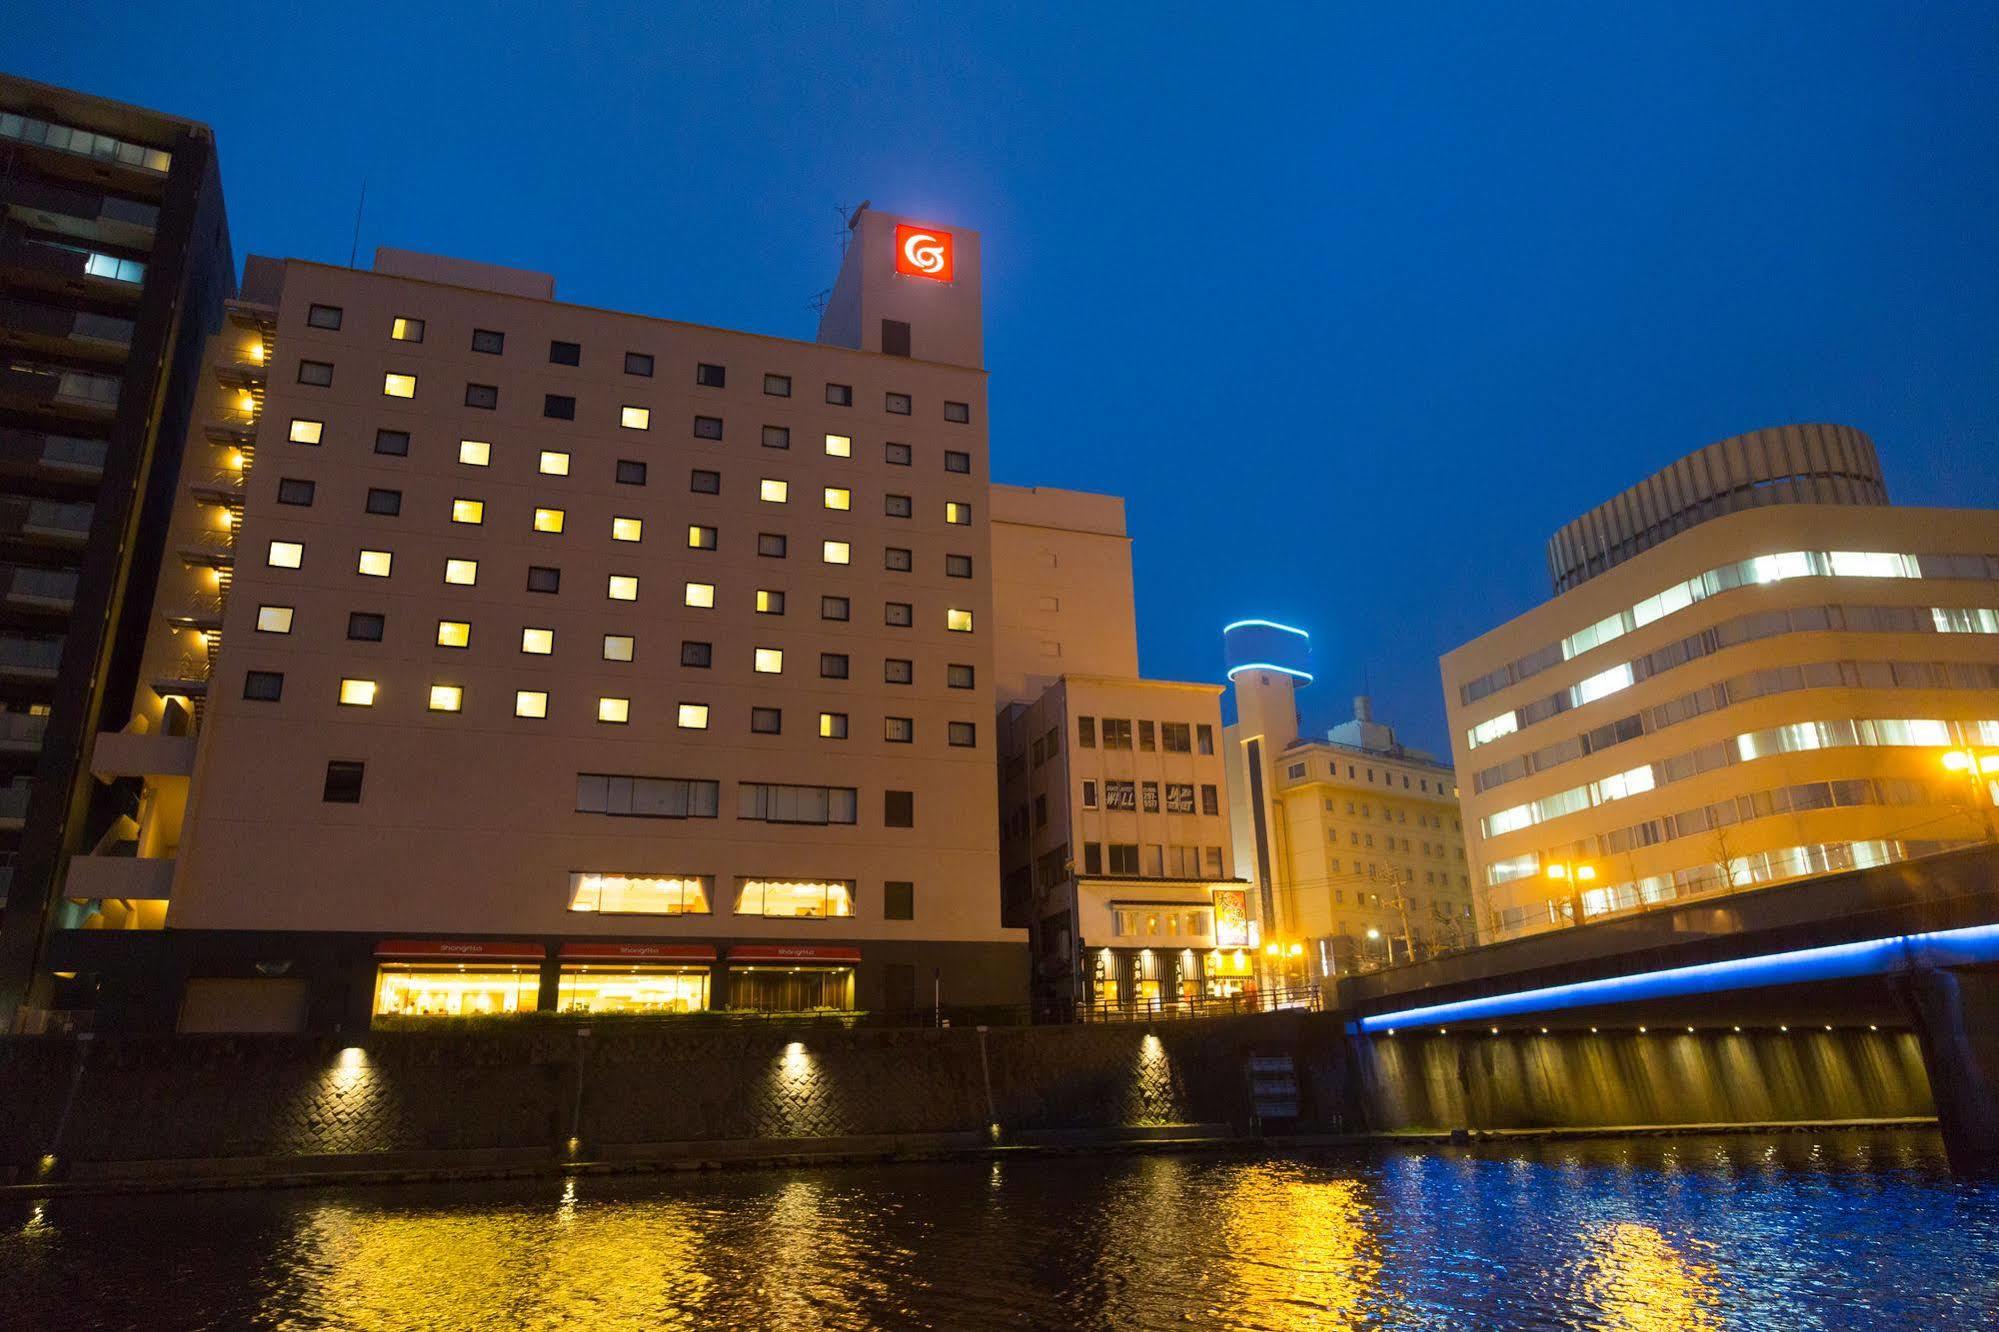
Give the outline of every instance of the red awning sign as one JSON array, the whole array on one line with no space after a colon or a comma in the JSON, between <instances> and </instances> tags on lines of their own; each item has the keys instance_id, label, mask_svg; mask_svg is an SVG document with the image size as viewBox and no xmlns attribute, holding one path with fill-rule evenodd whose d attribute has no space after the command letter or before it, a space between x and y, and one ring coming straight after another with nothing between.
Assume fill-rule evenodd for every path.
<instances>
[{"instance_id":1,"label":"red awning sign","mask_svg":"<svg viewBox=\"0 0 1999 1332\"><path fill-rule=\"evenodd\" d=\"M541 944L499 941L439 940L435 941L389 940L376 945L375 956L381 958L462 959L482 961L540 961L547 952Z\"/></svg>"},{"instance_id":2,"label":"red awning sign","mask_svg":"<svg viewBox=\"0 0 1999 1332\"><path fill-rule=\"evenodd\" d=\"M730 948L727 959L732 963L856 963L861 960L860 950L850 947L817 945L751 945Z\"/></svg>"},{"instance_id":3,"label":"red awning sign","mask_svg":"<svg viewBox=\"0 0 1999 1332\"><path fill-rule=\"evenodd\" d=\"M561 944L559 955L563 961L684 962L713 962L716 957L716 949L712 945L700 944L633 942L582 942Z\"/></svg>"}]
</instances>

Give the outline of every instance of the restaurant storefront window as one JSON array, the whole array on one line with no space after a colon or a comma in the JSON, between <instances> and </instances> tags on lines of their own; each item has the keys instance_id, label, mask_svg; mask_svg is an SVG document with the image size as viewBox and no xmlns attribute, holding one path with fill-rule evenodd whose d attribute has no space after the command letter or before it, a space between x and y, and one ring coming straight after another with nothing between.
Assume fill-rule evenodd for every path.
<instances>
[{"instance_id":1,"label":"restaurant storefront window","mask_svg":"<svg viewBox=\"0 0 1999 1332\"><path fill-rule=\"evenodd\" d=\"M1231 998L1240 996L1254 984L1253 956L1244 949L1217 949L1207 954L1204 959L1205 993L1209 998Z\"/></svg>"},{"instance_id":2,"label":"restaurant storefront window","mask_svg":"<svg viewBox=\"0 0 1999 1332\"><path fill-rule=\"evenodd\" d=\"M710 970L705 966L643 967L564 967L559 983L558 1011L565 1013L637 1013L666 1014L705 1011L709 1006Z\"/></svg>"},{"instance_id":3,"label":"restaurant storefront window","mask_svg":"<svg viewBox=\"0 0 1999 1332\"><path fill-rule=\"evenodd\" d=\"M538 1005L543 948L539 945L475 941L421 941L391 940L377 946L375 953L378 962L373 1009L376 1016L431 1017L480 1017L532 1012Z\"/></svg>"},{"instance_id":4,"label":"restaurant storefront window","mask_svg":"<svg viewBox=\"0 0 1999 1332\"><path fill-rule=\"evenodd\" d=\"M845 1011L855 1008L854 970L861 956L856 948L828 945L757 945L732 948L728 958L728 1006L735 1010L770 1012Z\"/></svg>"}]
</instances>

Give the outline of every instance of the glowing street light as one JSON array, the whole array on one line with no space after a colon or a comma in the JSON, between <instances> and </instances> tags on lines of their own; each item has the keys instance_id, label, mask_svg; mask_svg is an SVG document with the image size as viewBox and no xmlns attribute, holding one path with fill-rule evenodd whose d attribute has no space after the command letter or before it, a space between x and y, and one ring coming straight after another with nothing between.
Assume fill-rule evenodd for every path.
<instances>
[{"instance_id":1,"label":"glowing street light","mask_svg":"<svg viewBox=\"0 0 1999 1332\"><path fill-rule=\"evenodd\" d=\"M1592 864L1576 862L1553 862L1546 866L1544 874L1550 880L1567 885L1572 925L1579 926L1584 923L1583 885L1593 882L1596 877L1596 869Z\"/></svg>"},{"instance_id":2,"label":"glowing street light","mask_svg":"<svg viewBox=\"0 0 1999 1332\"><path fill-rule=\"evenodd\" d=\"M1995 804L1999 804L1999 795L1995 795L1992 784L1987 778L1999 773L1999 751L1982 752L1971 748L1946 751L1940 758L1945 770L1962 773L1973 788L1984 796L1982 813L1986 840L1999 842L1999 829L1995 829L1993 811Z\"/></svg>"}]
</instances>

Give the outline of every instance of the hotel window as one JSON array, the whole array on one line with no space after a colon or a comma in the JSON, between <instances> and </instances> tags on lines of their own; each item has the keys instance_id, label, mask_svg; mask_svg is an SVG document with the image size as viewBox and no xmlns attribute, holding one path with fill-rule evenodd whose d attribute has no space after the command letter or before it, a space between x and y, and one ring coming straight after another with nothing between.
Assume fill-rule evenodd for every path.
<instances>
[{"instance_id":1,"label":"hotel window","mask_svg":"<svg viewBox=\"0 0 1999 1332\"><path fill-rule=\"evenodd\" d=\"M943 414L946 421L956 423L969 423L969 405L961 402L952 402L946 401L943 405Z\"/></svg>"},{"instance_id":2,"label":"hotel window","mask_svg":"<svg viewBox=\"0 0 1999 1332\"><path fill-rule=\"evenodd\" d=\"M360 761L328 761L321 799L326 803L360 803L366 765Z\"/></svg>"},{"instance_id":3,"label":"hotel window","mask_svg":"<svg viewBox=\"0 0 1999 1332\"><path fill-rule=\"evenodd\" d=\"M483 501L465 498L454 498L452 503L451 520L455 523L471 525L479 525L483 523Z\"/></svg>"},{"instance_id":4,"label":"hotel window","mask_svg":"<svg viewBox=\"0 0 1999 1332\"><path fill-rule=\"evenodd\" d=\"M461 465L485 467L490 465L491 451L491 443L484 441L460 440L458 452L458 460Z\"/></svg>"},{"instance_id":5,"label":"hotel window","mask_svg":"<svg viewBox=\"0 0 1999 1332\"><path fill-rule=\"evenodd\" d=\"M471 350L478 353L497 355L503 353L504 339L504 332L482 329L473 329L471 343Z\"/></svg>"},{"instance_id":6,"label":"hotel window","mask_svg":"<svg viewBox=\"0 0 1999 1332\"><path fill-rule=\"evenodd\" d=\"M842 881L806 881L746 879L739 881L733 914L779 918L852 917L855 913L853 884ZM787 978L794 982L799 979L795 975Z\"/></svg>"},{"instance_id":7,"label":"hotel window","mask_svg":"<svg viewBox=\"0 0 1999 1332\"><path fill-rule=\"evenodd\" d=\"M696 372L696 382L699 386L721 388L726 386L726 367L719 365L704 363L697 363Z\"/></svg>"},{"instance_id":8,"label":"hotel window","mask_svg":"<svg viewBox=\"0 0 1999 1332\"><path fill-rule=\"evenodd\" d=\"M1113 875L1135 876L1139 873L1138 850L1137 844L1123 844L1111 843L1109 847L1109 873Z\"/></svg>"},{"instance_id":9,"label":"hotel window","mask_svg":"<svg viewBox=\"0 0 1999 1332\"><path fill-rule=\"evenodd\" d=\"M971 664L948 664L947 669L947 687L955 689L974 689L975 671Z\"/></svg>"},{"instance_id":10,"label":"hotel window","mask_svg":"<svg viewBox=\"0 0 1999 1332\"><path fill-rule=\"evenodd\" d=\"M913 552L906 548L886 547L884 553L884 568L890 571L906 572L913 570Z\"/></svg>"},{"instance_id":11,"label":"hotel window","mask_svg":"<svg viewBox=\"0 0 1999 1332\"><path fill-rule=\"evenodd\" d=\"M755 596L755 609L758 614L781 615L785 614L785 594L783 590L767 589L757 589Z\"/></svg>"},{"instance_id":12,"label":"hotel window","mask_svg":"<svg viewBox=\"0 0 1999 1332\"><path fill-rule=\"evenodd\" d=\"M956 473L969 473L971 469L969 454L961 451L946 451L944 455L945 471Z\"/></svg>"},{"instance_id":13,"label":"hotel window","mask_svg":"<svg viewBox=\"0 0 1999 1332\"><path fill-rule=\"evenodd\" d=\"M537 507L533 513L532 527L535 532L547 534L560 534L563 530L565 519L565 511L557 508Z\"/></svg>"},{"instance_id":14,"label":"hotel window","mask_svg":"<svg viewBox=\"0 0 1999 1332\"><path fill-rule=\"evenodd\" d=\"M950 501L946 505L946 522L955 525L968 525L971 521L971 512L969 503Z\"/></svg>"},{"instance_id":15,"label":"hotel window","mask_svg":"<svg viewBox=\"0 0 1999 1332\"><path fill-rule=\"evenodd\" d=\"M376 693L376 682L372 680L348 677L340 680L338 700L342 706L367 707L373 706Z\"/></svg>"},{"instance_id":16,"label":"hotel window","mask_svg":"<svg viewBox=\"0 0 1999 1332\"><path fill-rule=\"evenodd\" d=\"M389 372L385 374L383 391L385 396L406 399L413 399L416 389L416 377L412 374Z\"/></svg>"},{"instance_id":17,"label":"hotel window","mask_svg":"<svg viewBox=\"0 0 1999 1332\"><path fill-rule=\"evenodd\" d=\"M681 729L707 729L709 722L709 706L701 703L679 703L677 710L677 726Z\"/></svg>"},{"instance_id":18,"label":"hotel window","mask_svg":"<svg viewBox=\"0 0 1999 1332\"><path fill-rule=\"evenodd\" d=\"M849 658L847 654L824 652L820 654L820 677L832 679L849 679Z\"/></svg>"},{"instance_id":19,"label":"hotel window","mask_svg":"<svg viewBox=\"0 0 1999 1332\"><path fill-rule=\"evenodd\" d=\"M757 734L781 734L782 718L781 709L768 707L752 707L751 731Z\"/></svg>"},{"instance_id":20,"label":"hotel window","mask_svg":"<svg viewBox=\"0 0 1999 1332\"><path fill-rule=\"evenodd\" d=\"M826 455L845 458L851 457L852 449L851 436L829 433L824 436L824 450Z\"/></svg>"},{"instance_id":21,"label":"hotel window","mask_svg":"<svg viewBox=\"0 0 1999 1332\"><path fill-rule=\"evenodd\" d=\"M844 596L822 595L821 602L821 619L831 621L848 621L850 617L850 599Z\"/></svg>"},{"instance_id":22,"label":"hotel window","mask_svg":"<svg viewBox=\"0 0 1999 1332\"><path fill-rule=\"evenodd\" d=\"M715 605L715 588L712 583L688 582L684 586L684 606L707 609Z\"/></svg>"},{"instance_id":23,"label":"hotel window","mask_svg":"<svg viewBox=\"0 0 1999 1332\"><path fill-rule=\"evenodd\" d=\"M367 513L380 516L399 516L402 497L401 491L388 489L370 488L365 496L365 508Z\"/></svg>"},{"instance_id":24,"label":"hotel window","mask_svg":"<svg viewBox=\"0 0 1999 1332\"><path fill-rule=\"evenodd\" d=\"M477 580L478 564L476 560L457 558L449 558L445 561L444 582L448 584L468 586L475 585Z\"/></svg>"},{"instance_id":25,"label":"hotel window","mask_svg":"<svg viewBox=\"0 0 1999 1332\"><path fill-rule=\"evenodd\" d=\"M567 366L579 366L581 349L578 343L566 341L552 340L550 344L549 363Z\"/></svg>"},{"instance_id":26,"label":"hotel window","mask_svg":"<svg viewBox=\"0 0 1999 1332\"><path fill-rule=\"evenodd\" d=\"M630 699L624 697L602 696L598 702L597 720L601 723L616 724L626 724L629 720Z\"/></svg>"},{"instance_id":27,"label":"hotel window","mask_svg":"<svg viewBox=\"0 0 1999 1332\"><path fill-rule=\"evenodd\" d=\"M851 492L845 487L825 487L823 491L823 507L828 510L839 511L846 511L851 509Z\"/></svg>"},{"instance_id":28,"label":"hotel window","mask_svg":"<svg viewBox=\"0 0 1999 1332\"><path fill-rule=\"evenodd\" d=\"M948 577L959 578L969 578L973 576L972 556L960 554L947 554L945 571Z\"/></svg>"},{"instance_id":29,"label":"hotel window","mask_svg":"<svg viewBox=\"0 0 1999 1332\"><path fill-rule=\"evenodd\" d=\"M914 919L913 900L913 883L909 881L885 881L883 888L883 916L885 920L910 921Z\"/></svg>"},{"instance_id":30,"label":"hotel window","mask_svg":"<svg viewBox=\"0 0 1999 1332\"><path fill-rule=\"evenodd\" d=\"M965 721L952 721L947 726L947 742L952 747L974 747L976 743L976 727L974 723Z\"/></svg>"},{"instance_id":31,"label":"hotel window","mask_svg":"<svg viewBox=\"0 0 1999 1332\"><path fill-rule=\"evenodd\" d=\"M378 577L389 577L392 569L392 552L384 550L375 550L363 549L358 552L357 572L363 576Z\"/></svg>"},{"instance_id":32,"label":"hotel window","mask_svg":"<svg viewBox=\"0 0 1999 1332\"><path fill-rule=\"evenodd\" d=\"M714 526L690 525L688 529L687 546L692 549L705 550L716 550L718 541L718 531ZM615 535L615 523L621 520L614 520L614 537ZM635 523L638 520L626 520Z\"/></svg>"},{"instance_id":33,"label":"hotel window","mask_svg":"<svg viewBox=\"0 0 1999 1332\"><path fill-rule=\"evenodd\" d=\"M913 458L911 446L906 443L889 442L884 444L884 458L886 463L890 465L908 466L912 464Z\"/></svg>"},{"instance_id":34,"label":"hotel window","mask_svg":"<svg viewBox=\"0 0 1999 1332\"><path fill-rule=\"evenodd\" d=\"M710 668L712 663L712 644L700 641L684 640L681 646L680 662L683 667L698 668Z\"/></svg>"},{"instance_id":35,"label":"hotel window","mask_svg":"<svg viewBox=\"0 0 1999 1332\"><path fill-rule=\"evenodd\" d=\"M884 682L890 684L906 685L913 684L914 678L913 661L906 659L886 658L884 662Z\"/></svg>"},{"instance_id":36,"label":"hotel window","mask_svg":"<svg viewBox=\"0 0 1999 1332\"><path fill-rule=\"evenodd\" d=\"M377 455L394 456L407 456L410 450L410 435L408 431L385 429L378 429L375 440L374 451Z\"/></svg>"},{"instance_id":37,"label":"hotel window","mask_svg":"<svg viewBox=\"0 0 1999 1332\"><path fill-rule=\"evenodd\" d=\"M469 622L442 620L437 622L436 643L439 647L453 648L465 648L469 646L470 626Z\"/></svg>"},{"instance_id":38,"label":"hotel window","mask_svg":"<svg viewBox=\"0 0 1999 1332\"><path fill-rule=\"evenodd\" d=\"M624 372L629 375L651 377L654 372L654 359L653 355L627 351L624 356Z\"/></svg>"},{"instance_id":39,"label":"hotel window","mask_svg":"<svg viewBox=\"0 0 1999 1332\"><path fill-rule=\"evenodd\" d=\"M757 540L757 553L760 557L785 558L787 554L788 543L785 535L776 533L759 533Z\"/></svg>"},{"instance_id":40,"label":"hotel window","mask_svg":"<svg viewBox=\"0 0 1999 1332\"><path fill-rule=\"evenodd\" d=\"M1219 811L1219 802L1218 789L1215 784L1202 784L1200 788L1201 798L1201 812L1205 815L1217 815Z\"/></svg>"},{"instance_id":41,"label":"hotel window","mask_svg":"<svg viewBox=\"0 0 1999 1332\"><path fill-rule=\"evenodd\" d=\"M789 398L792 392L791 376L766 372L763 378L763 392L769 396Z\"/></svg>"},{"instance_id":42,"label":"hotel window","mask_svg":"<svg viewBox=\"0 0 1999 1332\"><path fill-rule=\"evenodd\" d=\"M568 395L544 394L543 418L563 420L575 420L575 398Z\"/></svg>"},{"instance_id":43,"label":"hotel window","mask_svg":"<svg viewBox=\"0 0 1999 1332\"><path fill-rule=\"evenodd\" d=\"M350 640L378 642L383 640L385 629L385 615L380 613L362 612L349 613L346 637Z\"/></svg>"},{"instance_id":44,"label":"hotel window","mask_svg":"<svg viewBox=\"0 0 1999 1332\"><path fill-rule=\"evenodd\" d=\"M607 661L630 662L634 659L635 643L634 637L627 635L604 635L602 642L602 658Z\"/></svg>"},{"instance_id":45,"label":"hotel window","mask_svg":"<svg viewBox=\"0 0 1999 1332\"><path fill-rule=\"evenodd\" d=\"M538 470L541 475L566 476L570 474L571 464L571 455L564 451L542 450L538 456Z\"/></svg>"},{"instance_id":46,"label":"hotel window","mask_svg":"<svg viewBox=\"0 0 1999 1332\"><path fill-rule=\"evenodd\" d=\"M712 440L720 440L724 438L724 424L721 418L705 416L696 416L693 421L693 435L697 438Z\"/></svg>"},{"instance_id":47,"label":"hotel window","mask_svg":"<svg viewBox=\"0 0 1999 1332\"><path fill-rule=\"evenodd\" d=\"M531 592L555 594L559 592L561 574L559 568L543 566L529 566L527 581L527 590Z\"/></svg>"},{"instance_id":48,"label":"hotel window","mask_svg":"<svg viewBox=\"0 0 1999 1332\"><path fill-rule=\"evenodd\" d=\"M1211 724L1196 724L1196 736L1197 752L1202 755L1212 755L1214 751L1213 729Z\"/></svg>"},{"instance_id":49,"label":"hotel window","mask_svg":"<svg viewBox=\"0 0 1999 1332\"><path fill-rule=\"evenodd\" d=\"M649 430L649 409L631 405L621 406L620 419L621 428L642 431Z\"/></svg>"},{"instance_id":50,"label":"hotel window","mask_svg":"<svg viewBox=\"0 0 1999 1332\"><path fill-rule=\"evenodd\" d=\"M1102 873L1102 855L1101 844L1093 842L1084 843L1084 873L1093 875Z\"/></svg>"},{"instance_id":51,"label":"hotel window","mask_svg":"<svg viewBox=\"0 0 1999 1332\"><path fill-rule=\"evenodd\" d=\"M914 826L914 792L906 790L884 790L883 826L895 828L909 828Z\"/></svg>"},{"instance_id":52,"label":"hotel window","mask_svg":"<svg viewBox=\"0 0 1999 1332\"><path fill-rule=\"evenodd\" d=\"M885 516L896 518L910 518L913 513L913 501L909 495L887 494L885 498Z\"/></svg>"},{"instance_id":53,"label":"hotel window","mask_svg":"<svg viewBox=\"0 0 1999 1332\"><path fill-rule=\"evenodd\" d=\"M781 649L758 647L754 649L754 669L756 673L776 674L783 671L783 654Z\"/></svg>"},{"instance_id":54,"label":"hotel window","mask_svg":"<svg viewBox=\"0 0 1999 1332\"><path fill-rule=\"evenodd\" d=\"M884 717L884 740L893 743L909 743L913 741L913 719L904 717L892 717Z\"/></svg>"},{"instance_id":55,"label":"hotel window","mask_svg":"<svg viewBox=\"0 0 1999 1332\"><path fill-rule=\"evenodd\" d=\"M1128 751L1132 749L1132 724L1129 719L1103 718L1101 723L1102 739L1102 747L1106 750L1119 750Z\"/></svg>"},{"instance_id":56,"label":"hotel window","mask_svg":"<svg viewBox=\"0 0 1999 1332\"><path fill-rule=\"evenodd\" d=\"M549 628L527 627L522 629L521 652L534 655L548 655L552 653L554 629Z\"/></svg>"},{"instance_id":57,"label":"hotel window","mask_svg":"<svg viewBox=\"0 0 1999 1332\"><path fill-rule=\"evenodd\" d=\"M1169 753L1191 753L1191 726L1186 723L1162 722L1160 726L1160 740L1162 751Z\"/></svg>"},{"instance_id":58,"label":"hotel window","mask_svg":"<svg viewBox=\"0 0 1999 1332\"><path fill-rule=\"evenodd\" d=\"M284 678L281 672L250 670L245 675L243 698L252 701L280 701Z\"/></svg>"},{"instance_id":59,"label":"hotel window","mask_svg":"<svg viewBox=\"0 0 1999 1332\"><path fill-rule=\"evenodd\" d=\"M309 304L307 323L311 327L335 331L341 328L343 313L342 307L319 304Z\"/></svg>"},{"instance_id":60,"label":"hotel window","mask_svg":"<svg viewBox=\"0 0 1999 1332\"><path fill-rule=\"evenodd\" d=\"M885 411L891 414L910 415L912 408L912 400L909 394L888 391L885 395Z\"/></svg>"},{"instance_id":61,"label":"hotel window","mask_svg":"<svg viewBox=\"0 0 1999 1332\"><path fill-rule=\"evenodd\" d=\"M332 385L333 367L330 363L303 360L299 363L297 382L303 385L326 387Z\"/></svg>"},{"instance_id":62,"label":"hotel window","mask_svg":"<svg viewBox=\"0 0 1999 1332\"><path fill-rule=\"evenodd\" d=\"M1096 748L1096 736L1095 719L1091 716L1084 715L1078 717L1078 748Z\"/></svg>"},{"instance_id":63,"label":"hotel window","mask_svg":"<svg viewBox=\"0 0 1999 1332\"><path fill-rule=\"evenodd\" d=\"M647 480L647 466L645 462L636 460L620 460L616 463L615 482L621 484L644 486Z\"/></svg>"},{"instance_id":64,"label":"hotel window","mask_svg":"<svg viewBox=\"0 0 1999 1332\"><path fill-rule=\"evenodd\" d=\"M314 481L290 478L280 478L276 499L279 504L301 506L310 506L313 502L316 487Z\"/></svg>"},{"instance_id":65,"label":"hotel window","mask_svg":"<svg viewBox=\"0 0 1999 1332\"><path fill-rule=\"evenodd\" d=\"M498 391L497 386L467 382L463 405L473 408L490 410L497 409Z\"/></svg>"},{"instance_id":66,"label":"hotel window","mask_svg":"<svg viewBox=\"0 0 1999 1332\"><path fill-rule=\"evenodd\" d=\"M825 387L825 402L831 405L852 406L852 389L850 385L827 383Z\"/></svg>"},{"instance_id":67,"label":"hotel window","mask_svg":"<svg viewBox=\"0 0 1999 1332\"><path fill-rule=\"evenodd\" d=\"M291 632L294 616L294 608L288 606L268 605L259 605L256 623L256 630L263 633L286 634Z\"/></svg>"},{"instance_id":68,"label":"hotel window","mask_svg":"<svg viewBox=\"0 0 1999 1332\"><path fill-rule=\"evenodd\" d=\"M607 595L609 599L623 601L636 601L638 594L638 579L635 575L608 575L607 586ZM689 584L689 595L692 596L692 588L698 585ZM712 585L708 591L712 602ZM699 604L689 600L690 605Z\"/></svg>"},{"instance_id":69,"label":"hotel window","mask_svg":"<svg viewBox=\"0 0 1999 1332\"><path fill-rule=\"evenodd\" d=\"M819 717L819 734L821 738L845 740L848 736L848 714L841 712L820 712Z\"/></svg>"},{"instance_id":70,"label":"hotel window","mask_svg":"<svg viewBox=\"0 0 1999 1332\"><path fill-rule=\"evenodd\" d=\"M690 489L693 493L720 494L720 473L710 470L696 469L691 472Z\"/></svg>"},{"instance_id":71,"label":"hotel window","mask_svg":"<svg viewBox=\"0 0 1999 1332\"><path fill-rule=\"evenodd\" d=\"M827 540L822 543L822 562L831 565L846 565L851 562L850 545L844 541Z\"/></svg>"},{"instance_id":72,"label":"hotel window","mask_svg":"<svg viewBox=\"0 0 1999 1332\"><path fill-rule=\"evenodd\" d=\"M429 687L428 710L433 712L458 713L462 710L463 691L461 686L449 684L433 684Z\"/></svg>"},{"instance_id":73,"label":"hotel window","mask_svg":"<svg viewBox=\"0 0 1999 1332\"><path fill-rule=\"evenodd\" d=\"M765 478L759 482L759 497L763 502L780 504L788 502L788 483L784 480Z\"/></svg>"},{"instance_id":74,"label":"hotel window","mask_svg":"<svg viewBox=\"0 0 1999 1332\"><path fill-rule=\"evenodd\" d=\"M309 445L318 445L322 443L323 431L323 422L301 418L292 418L289 429L289 441L295 443Z\"/></svg>"},{"instance_id":75,"label":"hotel window","mask_svg":"<svg viewBox=\"0 0 1999 1332\"><path fill-rule=\"evenodd\" d=\"M547 717L548 695L545 691L520 690L516 692L514 711L516 717L532 719L543 719Z\"/></svg>"},{"instance_id":76,"label":"hotel window","mask_svg":"<svg viewBox=\"0 0 1999 1332\"><path fill-rule=\"evenodd\" d=\"M1096 809L1098 805L1097 782L1093 780L1084 780L1082 783L1081 802L1083 809Z\"/></svg>"},{"instance_id":77,"label":"hotel window","mask_svg":"<svg viewBox=\"0 0 1999 1332\"><path fill-rule=\"evenodd\" d=\"M947 610L947 630L954 632L971 632L973 628L972 611L964 609L952 608Z\"/></svg>"},{"instance_id":78,"label":"hotel window","mask_svg":"<svg viewBox=\"0 0 1999 1332\"><path fill-rule=\"evenodd\" d=\"M790 433L787 427L768 425L762 426L761 441L763 447L775 449L786 450L790 449Z\"/></svg>"},{"instance_id":79,"label":"hotel window","mask_svg":"<svg viewBox=\"0 0 1999 1332\"><path fill-rule=\"evenodd\" d=\"M885 606L885 624L892 627L909 627L913 625L913 607L910 603L888 602Z\"/></svg>"},{"instance_id":80,"label":"hotel window","mask_svg":"<svg viewBox=\"0 0 1999 1332\"><path fill-rule=\"evenodd\" d=\"M391 333L392 340L414 343L421 343L424 339L425 321L421 319L399 316L393 319Z\"/></svg>"}]
</instances>

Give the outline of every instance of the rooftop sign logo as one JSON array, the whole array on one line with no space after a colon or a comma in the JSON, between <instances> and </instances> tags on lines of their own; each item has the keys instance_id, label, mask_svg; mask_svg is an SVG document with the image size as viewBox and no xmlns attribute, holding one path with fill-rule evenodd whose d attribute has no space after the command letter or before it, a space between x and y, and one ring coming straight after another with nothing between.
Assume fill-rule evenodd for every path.
<instances>
[{"instance_id":1,"label":"rooftop sign logo","mask_svg":"<svg viewBox=\"0 0 1999 1332\"><path fill-rule=\"evenodd\" d=\"M952 237L949 232L930 230L898 223L895 230L896 258L895 269L897 273L948 282L952 280L954 271Z\"/></svg>"}]
</instances>

